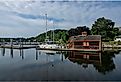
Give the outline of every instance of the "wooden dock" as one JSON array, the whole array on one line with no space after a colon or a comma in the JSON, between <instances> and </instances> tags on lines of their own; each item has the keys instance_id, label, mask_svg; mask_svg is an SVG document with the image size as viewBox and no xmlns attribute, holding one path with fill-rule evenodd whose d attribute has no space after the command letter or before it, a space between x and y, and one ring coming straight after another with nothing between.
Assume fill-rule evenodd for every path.
<instances>
[{"instance_id":1,"label":"wooden dock","mask_svg":"<svg viewBox=\"0 0 121 82\"><path fill-rule=\"evenodd\" d=\"M26 49L35 48L39 50L44 50L57 51L78 51L91 52L98 52L102 50L89 49L70 49L64 48L60 49L60 48L55 49L49 48L40 48L36 45L22 45L24 46L16 45L11 45L13 46L9 45L0 45L0 48L5 48L12 49L10 48L15 49Z\"/></svg>"},{"instance_id":2,"label":"wooden dock","mask_svg":"<svg viewBox=\"0 0 121 82\"><path fill-rule=\"evenodd\" d=\"M36 48L37 46L36 45L26 46L12 45L14 46L7 45L3 45L5 46L0 46L0 48L5 48L12 49L10 48L15 49L25 49Z\"/></svg>"},{"instance_id":3,"label":"wooden dock","mask_svg":"<svg viewBox=\"0 0 121 82\"><path fill-rule=\"evenodd\" d=\"M0 45L0 48L5 48L12 49L10 48L15 49L26 49L35 48L39 50L44 50L57 51L77 51L90 52L100 52L102 50L96 49L98 50L94 49L70 49L64 48L60 49L60 48L55 49L49 48L40 48L36 45Z\"/></svg>"},{"instance_id":4,"label":"wooden dock","mask_svg":"<svg viewBox=\"0 0 121 82\"><path fill-rule=\"evenodd\" d=\"M38 50L45 50L58 51L77 51L90 52L100 52L101 50L88 49L71 49L63 48L61 49L57 48L59 49L46 48L41 48L37 47Z\"/></svg>"}]
</instances>

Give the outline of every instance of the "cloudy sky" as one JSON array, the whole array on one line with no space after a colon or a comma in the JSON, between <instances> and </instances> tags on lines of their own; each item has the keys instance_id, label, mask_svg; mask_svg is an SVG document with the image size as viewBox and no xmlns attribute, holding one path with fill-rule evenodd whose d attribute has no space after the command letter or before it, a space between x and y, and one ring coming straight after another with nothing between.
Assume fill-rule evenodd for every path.
<instances>
[{"instance_id":1,"label":"cloudy sky","mask_svg":"<svg viewBox=\"0 0 121 82\"><path fill-rule=\"evenodd\" d=\"M104 17L112 20L117 23L114 25L117 26L121 26L121 1L80 1L76 0L76 1L54 1L49 1L31 0L0 0L0 37L30 37L35 36L46 31L45 24L45 15L47 12L47 16L48 30L49 30L53 29L53 25L55 29L66 29L73 28L77 26L82 26L87 25L90 29L92 25L96 19L100 17Z\"/></svg>"}]
</instances>

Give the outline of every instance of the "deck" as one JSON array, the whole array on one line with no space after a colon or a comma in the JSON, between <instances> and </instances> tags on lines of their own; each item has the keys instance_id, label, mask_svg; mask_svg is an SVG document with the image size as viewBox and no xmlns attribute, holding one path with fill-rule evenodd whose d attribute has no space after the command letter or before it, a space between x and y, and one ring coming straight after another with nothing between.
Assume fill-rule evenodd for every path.
<instances>
[{"instance_id":1,"label":"deck","mask_svg":"<svg viewBox=\"0 0 121 82\"><path fill-rule=\"evenodd\" d=\"M84 51L89 52L98 52L102 50L89 49L71 49L63 48L61 49L57 48L59 49L46 48L41 48L37 47L38 50L46 50L59 51L82 51L86 52Z\"/></svg>"}]
</instances>

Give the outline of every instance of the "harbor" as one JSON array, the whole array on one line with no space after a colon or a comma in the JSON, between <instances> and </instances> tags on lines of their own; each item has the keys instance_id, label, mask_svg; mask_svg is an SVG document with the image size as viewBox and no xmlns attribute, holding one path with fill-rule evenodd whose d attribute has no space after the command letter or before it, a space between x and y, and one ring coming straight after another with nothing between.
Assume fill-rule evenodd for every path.
<instances>
[{"instance_id":1,"label":"harbor","mask_svg":"<svg viewBox=\"0 0 121 82\"><path fill-rule=\"evenodd\" d=\"M64 0L60 1L48 0L43 1L41 0L12 0L1 0L0 3L0 62L0 82L4 82L5 81L10 82L29 81L27 82L36 81L45 81L50 82L57 81L80 81L121 81L121 22L121 1L92 1Z\"/></svg>"},{"instance_id":2,"label":"harbor","mask_svg":"<svg viewBox=\"0 0 121 82\"><path fill-rule=\"evenodd\" d=\"M121 67L119 62L121 62L119 59L120 55L120 51L114 51L116 52L111 51L97 52L87 52L69 51L51 51L51 52L44 50L46 51L35 49L36 48L24 49L16 49L0 48L0 63L1 67L0 72L0 80L9 81L28 81L32 80L37 81L45 81L49 80L58 81L56 80L62 81L69 80L73 81L77 80L81 81L86 80L84 81L93 80L91 79L98 81L103 78L103 80L111 80L105 76L112 77L114 77L111 79L116 80L121 80L119 77L115 77L115 76L116 75L111 73L115 73L120 75L120 71L115 71L117 70L121 69L119 68ZM82 75L85 77L89 76L89 78L83 78ZM73 76L69 76L68 73L72 75ZM97 76L93 77L92 74L95 75ZM107 59L108 57L108 61ZM63 68L63 72L62 70Z\"/></svg>"},{"instance_id":3,"label":"harbor","mask_svg":"<svg viewBox=\"0 0 121 82\"><path fill-rule=\"evenodd\" d=\"M80 49L76 48L78 49L74 48L70 48L70 49L65 46L64 48L40 48L39 45L41 42L22 42L20 43L12 42L12 45L11 42L1 42L0 44L0 48L5 48L12 49L10 48L15 49L28 49L35 48L39 50L44 50L57 51L79 51L92 52L100 52L104 50L121 50L121 45L108 45L102 44L101 50L89 49Z\"/></svg>"}]
</instances>

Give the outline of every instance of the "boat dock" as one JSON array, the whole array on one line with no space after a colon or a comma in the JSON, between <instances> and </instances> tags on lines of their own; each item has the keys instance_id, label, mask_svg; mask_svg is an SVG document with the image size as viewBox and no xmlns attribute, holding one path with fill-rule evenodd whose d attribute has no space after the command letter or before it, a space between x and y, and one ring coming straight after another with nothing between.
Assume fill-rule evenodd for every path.
<instances>
[{"instance_id":1,"label":"boat dock","mask_svg":"<svg viewBox=\"0 0 121 82\"><path fill-rule=\"evenodd\" d=\"M60 49L60 48L55 49L49 48L40 48L36 45L21 45L23 46L17 45L11 45L13 46L9 45L0 45L0 48L5 48L12 49L10 48L15 49L26 49L35 48L39 50L45 50L58 51L82 51L91 52L89 51L93 52L98 51L99 52L101 50L96 50L90 49L92 50L82 49L70 49L64 48Z\"/></svg>"},{"instance_id":2,"label":"boat dock","mask_svg":"<svg viewBox=\"0 0 121 82\"><path fill-rule=\"evenodd\" d=\"M60 49L60 48L55 49L49 48L41 48L37 47L38 50L46 50L59 51L82 51L86 52L84 51L89 52L100 52L101 50L88 49L70 49L64 48Z\"/></svg>"},{"instance_id":3,"label":"boat dock","mask_svg":"<svg viewBox=\"0 0 121 82\"><path fill-rule=\"evenodd\" d=\"M39 48L38 45L37 46L34 42L33 44L22 44L18 45L14 44L10 45L12 44L7 44L1 45L0 43L0 48L5 48L12 49L10 48L15 49L26 49L35 48L39 50L44 50L57 51L78 51L91 52L100 52L101 50L96 49L98 50L94 49L69 49L65 48L59 49L60 48L55 49L49 48ZM121 50L121 45L115 46L108 46L110 45L106 46L108 45L103 45L102 48L102 50L105 50L104 48L108 48L106 50L108 49L109 50L115 50L113 49L118 50L116 49L120 50L119 49ZM35 45L34 46L34 44L35 44Z\"/></svg>"},{"instance_id":4,"label":"boat dock","mask_svg":"<svg viewBox=\"0 0 121 82\"><path fill-rule=\"evenodd\" d=\"M16 45L10 46L12 45L3 45L5 46L1 45L0 48L5 48L12 49L10 48L15 49L25 49L36 48L38 46L34 45L26 45L22 46Z\"/></svg>"}]
</instances>

